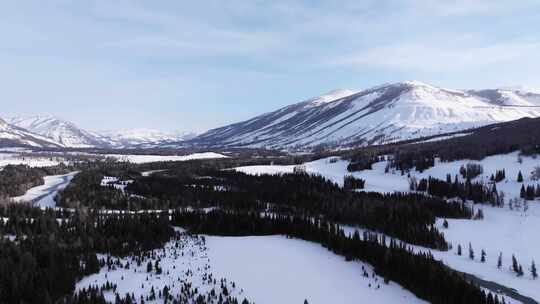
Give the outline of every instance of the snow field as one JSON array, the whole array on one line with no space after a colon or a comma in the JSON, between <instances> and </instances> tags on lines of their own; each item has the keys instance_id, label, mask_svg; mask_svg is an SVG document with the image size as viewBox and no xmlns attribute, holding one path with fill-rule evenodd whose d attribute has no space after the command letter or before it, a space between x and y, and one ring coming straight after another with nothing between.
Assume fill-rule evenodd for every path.
<instances>
[{"instance_id":1,"label":"snow field","mask_svg":"<svg viewBox=\"0 0 540 304\"><path fill-rule=\"evenodd\" d=\"M374 303L426 303L394 283L384 284L382 278L372 275L372 268L367 264L356 262L349 262L314 243L279 236L227 237L204 236L205 242L183 233L180 241L182 245L179 250L171 240L164 248L152 251L156 254L152 262L159 258L163 271L162 275L150 274L146 271L147 260L138 266L132 258L125 258L120 260L124 265L129 261L130 269L117 268L109 270L105 266L99 273L86 277L77 284L77 291L92 285L100 286L108 280L116 283L118 294L134 293L136 300L149 294L153 286L156 293L166 285L171 286L171 293L175 295L183 282L191 282L201 294L208 293L212 288L219 289L221 277L226 280L229 291L241 301L245 296L249 301L257 303L302 303L306 298L311 304L324 303L351 303L351 299ZM108 292L106 296L108 301L114 301L114 292ZM207 282L210 275L217 280L217 285ZM366 270L368 277L364 277L362 267Z\"/></svg>"},{"instance_id":2,"label":"snow field","mask_svg":"<svg viewBox=\"0 0 540 304\"><path fill-rule=\"evenodd\" d=\"M151 155L132 155L110 154L106 154L100 155L106 157L111 157L117 159L118 161L129 162L137 164L156 162L173 161L184 161L202 159L207 159L226 158L227 156L218 153L212 152L205 152L201 153L195 153L187 155L179 156L171 155L173 156Z\"/></svg>"},{"instance_id":3,"label":"snow field","mask_svg":"<svg viewBox=\"0 0 540 304\"><path fill-rule=\"evenodd\" d=\"M48 157L26 156L16 153L0 153L0 169L8 165L27 165L31 167L47 167L54 166L58 165L63 162L63 159L55 157L54 158Z\"/></svg>"}]
</instances>

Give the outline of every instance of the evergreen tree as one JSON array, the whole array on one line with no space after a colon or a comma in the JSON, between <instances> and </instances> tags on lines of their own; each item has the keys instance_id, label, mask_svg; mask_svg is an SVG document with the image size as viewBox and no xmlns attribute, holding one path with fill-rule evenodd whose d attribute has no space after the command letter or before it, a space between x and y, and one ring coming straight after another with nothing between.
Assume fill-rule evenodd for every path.
<instances>
[{"instance_id":1,"label":"evergreen tree","mask_svg":"<svg viewBox=\"0 0 540 304\"><path fill-rule=\"evenodd\" d=\"M521 265L519 265L518 268L518 276L520 277L524 275L523 269Z\"/></svg>"},{"instance_id":2,"label":"evergreen tree","mask_svg":"<svg viewBox=\"0 0 540 304\"><path fill-rule=\"evenodd\" d=\"M512 269L517 275L519 272L519 265L515 256L516 255L512 255Z\"/></svg>"},{"instance_id":3,"label":"evergreen tree","mask_svg":"<svg viewBox=\"0 0 540 304\"><path fill-rule=\"evenodd\" d=\"M530 268L532 278L535 279L538 277L537 271L534 260L532 261L531 270Z\"/></svg>"},{"instance_id":4,"label":"evergreen tree","mask_svg":"<svg viewBox=\"0 0 540 304\"><path fill-rule=\"evenodd\" d=\"M485 263L486 259L486 253L484 249L482 249L481 252L481 262L484 263Z\"/></svg>"},{"instance_id":5,"label":"evergreen tree","mask_svg":"<svg viewBox=\"0 0 540 304\"><path fill-rule=\"evenodd\" d=\"M524 179L523 178L522 172L520 171L518 172L517 181L518 183L522 183Z\"/></svg>"},{"instance_id":6,"label":"evergreen tree","mask_svg":"<svg viewBox=\"0 0 540 304\"><path fill-rule=\"evenodd\" d=\"M469 257L471 260L475 260L473 259L475 258L473 249L471 243L469 243Z\"/></svg>"},{"instance_id":7,"label":"evergreen tree","mask_svg":"<svg viewBox=\"0 0 540 304\"><path fill-rule=\"evenodd\" d=\"M497 268L500 269L501 269L502 265L502 252L500 252L497 263Z\"/></svg>"},{"instance_id":8,"label":"evergreen tree","mask_svg":"<svg viewBox=\"0 0 540 304\"><path fill-rule=\"evenodd\" d=\"M457 254L460 256L462 255L462 248L460 244L458 244Z\"/></svg>"}]
</instances>

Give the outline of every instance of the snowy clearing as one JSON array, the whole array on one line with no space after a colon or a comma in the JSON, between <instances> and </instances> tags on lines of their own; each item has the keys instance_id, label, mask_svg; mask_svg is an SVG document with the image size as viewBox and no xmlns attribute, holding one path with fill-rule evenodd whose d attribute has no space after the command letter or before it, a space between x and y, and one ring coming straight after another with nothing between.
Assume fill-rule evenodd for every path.
<instances>
[{"instance_id":1,"label":"snowy clearing","mask_svg":"<svg viewBox=\"0 0 540 304\"><path fill-rule=\"evenodd\" d=\"M231 293L241 301L244 297L251 301L260 304L289 303L303 303L306 298L311 304L364 302L368 303L426 303L394 283L386 285L379 276L372 277L371 266L357 262L348 262L317 244L295 239L288 239L283 236L225 237L205 236L206 244L202 245L188 235L182 235L182 242L185 246L175 252L174 241L167 243L164 255L162 249L154 250L161 259L160 264L163 270L162 275L148 274L146 267L146 261L139 266L128 258L121 260L123 264L130 261L130 269L107 270L106 266L99 273L86 277L77 284L77 290L93 285L103 285L107 280L117 283L117 292L121 295L128 293L134 293L136 300L149 294L152 287L158 292L166 285L173 286L170 293L177 294L183 281L188 281L199 288L199 293L204 294L216 286L204 279L210 274L218 280L218 288L220 278L225 278ZM114 301L114 294L110 292L106 294L108 300ZM362 265L369 274L367 278L363 276Z\"/></svg>"},{"instance_id":2,"label":"snowy clearing","mask_svg":"<svg viewBox=\"0 0 540 304\"><path fill-rule=\"evenodd\" d=\"M325 303L349 303L354 302L377 303L426 303L394 283L385 286L382 278L364 278L362 270L362 265L371 276L371 268L368 264L357 262L346 262L344 258L334 254L318 244L295 239L288 239L283 236L253 236L249 237L207 237L210 259L213 263L213 269L218 276L225 275L242 286L251 299L260 304L287 303L302 303L306 298L310 304Z\"/></svg>"}]
</instances>

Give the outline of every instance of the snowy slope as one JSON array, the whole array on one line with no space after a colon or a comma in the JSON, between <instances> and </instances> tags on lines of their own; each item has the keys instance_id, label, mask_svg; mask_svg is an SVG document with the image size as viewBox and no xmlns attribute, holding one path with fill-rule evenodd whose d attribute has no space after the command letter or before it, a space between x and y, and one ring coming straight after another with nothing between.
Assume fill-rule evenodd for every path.
<instances>
[{"instance_id":1,"label":"snowy slope","mask_svg":"<svg viewBox=\"0 0 540 304\"><path fill-rule=\"evenodd\" d=\"M80 128L73 123L51 116L33 116L31 117L15 117L8 120L11 124L30 131L34 133L39 134L54 141L62 146L72 148L103 147L111 146L110 144L92 133Z\"/></svg>"},{"instance_id":2,"label":"snowy slope","mask_svg":"<svg viewBox=\"0 0 540 304\"><path fill-rule=\"evenodd\" d=\"M239 146L277 148L312 147L324 144L334 146L379 144L462 130L494 123L514 120L525 117L540 117L540 108L534 107L540 104L536 94L518 91L498 90L504 93L504 98L483 91L459 91L440 88L416 81L407 81L398 83L383 85L355 93L351 91L338 91L283 108L245 121L209 131L193 139L190 143L205 146Z\"/></svg>"},{"instance_id":3,"label":"snowy slope","mask_svg":"<svg viewBox=\"0 0 540 304\"><path fill-rule=\"evenodd\" d=\"M22 146L41 147L39 148L48 147L60 147L61 145L48 138L28 131L22 128L8 124L5 120L0 119L0 146Z\"/></svg>"},{"instance_id":4,"label":"snowy slope","mask_svg":"<svg viewBox=\"0 0 540 304\"><path fill-rule=\"evenodd\" d=\"M467 92L478 97L486 99L490 103L495 105L506 106L529 107L536 107L540 106L540 93L532 91L528 91L524 89L520 88L498 88L500 89L472 90Z\"/></svg>"}]
</instances>

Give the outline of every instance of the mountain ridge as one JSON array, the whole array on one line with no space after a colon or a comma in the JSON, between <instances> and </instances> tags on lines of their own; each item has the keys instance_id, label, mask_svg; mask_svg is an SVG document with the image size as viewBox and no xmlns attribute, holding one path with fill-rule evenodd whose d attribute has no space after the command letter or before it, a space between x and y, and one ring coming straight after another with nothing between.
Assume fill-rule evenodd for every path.
<instances>
[{"instance_id":1,"label":"mountain ridge","mask_svg":"<svg viewBox=\"0 0 540 304\"><path fill-rule=\"evenodd\" d=\"M279 149L313 148L323 145L337 146L355 144L365 145L379 144L468 129L490 124L518 119L524 117L538 117L540 113L540 95L499 89L489 90L457 90L436 87L419 81L406 81L390 84L384 84L321 103L313 102L317 97L257 116L245 121L210 130L187 142L194 145L209 147L234 147L268 147Z\"/></svg>"}]
</instances>

